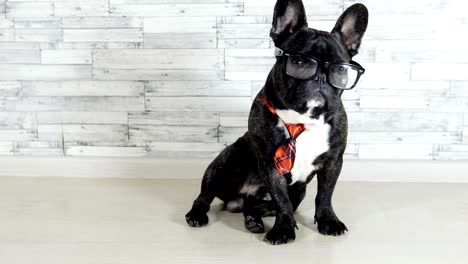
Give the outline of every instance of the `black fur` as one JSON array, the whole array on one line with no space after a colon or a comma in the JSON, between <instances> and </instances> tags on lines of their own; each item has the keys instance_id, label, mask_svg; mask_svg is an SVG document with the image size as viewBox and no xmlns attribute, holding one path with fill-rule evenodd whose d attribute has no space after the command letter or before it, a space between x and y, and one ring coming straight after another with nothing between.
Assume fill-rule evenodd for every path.
<instances>
[{"instance_id":1,"label":"black fur","mask_svg":"<svg viewBox=\"0 0 468 264\"><path fill-rule=\"evenodd\" d=\"M246 228L255 233L264 231L262 216L276 214L275 226L265 235L265 240L273 244L283 244L294 240L296 223L293 214L305 196L306 185L317 173L318 183L315 218L320 233L326 235L340 235L347 231L346 227L338 218L333 209L331 200L335 185L341 170L347 135L347 118L341 99L342 91L329 86L325 81L325 76L321 70L313 80L298 80L285 75L285 57L278 57L266 81L264 88L254 100L249 117L248 132L234 143L223 150L207 169L203 178L200 194L193 204L192 208L186 215L187 223L195 228L208 224L207 212L213 199L217 197L226 202L242 200ZM367 26L368 11L363 4L356 4L347 9L338 20L335 27L331 33L312 29L307 27L305 10L301 0L279 0L275 7L271 34L276 46L287 51L308 54L327 62L349 62L356 53ZM283 130L277 127L278 118L267 109L261 99L263 92L275 109L287 109L302 113L307 111L306 102L311 99L321 103L312 113L311 119L323 115L330 126L329 139L329 150L312 161L316 169L310 174L305 182L297 182L290 186L287 182L287 178L278 175L273 162L273 155L278 147L286 139ZM241 193L241 188L247 182L258 189L247 193Z\"/></svg>"}]
</instances>

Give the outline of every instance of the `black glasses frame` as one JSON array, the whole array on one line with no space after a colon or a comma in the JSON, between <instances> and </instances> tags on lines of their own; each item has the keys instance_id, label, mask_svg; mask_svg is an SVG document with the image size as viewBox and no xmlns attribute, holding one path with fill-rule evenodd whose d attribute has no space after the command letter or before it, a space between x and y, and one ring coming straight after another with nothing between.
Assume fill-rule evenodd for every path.
<instances>
[{"instance_id":1,"label":"black glasses frame","mask_svg":"<svg viewBox=\"0 0 468 264\"><path fill-rule=\"evenodd\" d=\"M324 62L321 60L317 58L310 55L305 54L296 52L292 53L276 48L275 51L275 56L278 57L288 56L287 57L293 56L297 56L297 55L306 57L311 59L317 62L318 68L322 67L326 68L327 72L326 73L326 82L333 87L337 89L346 90L350 90L354 88L357 84L361 76L361 75L365 73L365 69L358 63L354 61L352 61L349 63L342 63ZM357 70L358 74L354 83L350 88L344 88L338 87L330 83L328 75L329 73L329 67L332 65L342 65L349 66L354 69ZM316 77L319 71L317 70L314 74L314 75L309 78L302 80L307 80L312 79ZM291 77L296 79L300 79L290 75L286 72L287 75Z\"/></svg>"}]
</instances>

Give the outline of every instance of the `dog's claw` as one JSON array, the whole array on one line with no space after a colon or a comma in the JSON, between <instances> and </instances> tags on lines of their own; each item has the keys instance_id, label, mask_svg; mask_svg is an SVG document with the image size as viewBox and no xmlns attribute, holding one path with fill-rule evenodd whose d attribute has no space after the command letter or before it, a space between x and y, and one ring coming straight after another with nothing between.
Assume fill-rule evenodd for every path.
<instances>
[{"instance_id":1,"label":"dog's claw","mask_svg":"<svg viewBox=\"0 0 468 264\"><path fill-rule=\"evenodd\" d=\"M277 228L273 227L264 237L264 241L268 242L273 245L277 245L289 243L295 240L295 233L294 228Z\"/></svg>"},{"instance_id":2,"label":"dog's claw","mask_svg":"<svg viewBox=\"0 0 468 264\"><path fill-rule=\"evenodd\" d=\"M185 217L187 224L192 227L200 227L205 226L208 222L209 221L208 216L204 213L192 210L186 214Z\"/></svg>"},{"instance_id":3,"label":"dog's claw","mask_svg":"<svg viewBox=\"0 0 468 264\"><path fill-rule=\"evenodd\" d=\"M348 230L344 223L343 223L339 220L336 218L332 218L330 219L318 220L314 221L318 224L317 228L320 234L327 235L338 236L343 234L347 232Z\"/></svg>"}]
</instances>

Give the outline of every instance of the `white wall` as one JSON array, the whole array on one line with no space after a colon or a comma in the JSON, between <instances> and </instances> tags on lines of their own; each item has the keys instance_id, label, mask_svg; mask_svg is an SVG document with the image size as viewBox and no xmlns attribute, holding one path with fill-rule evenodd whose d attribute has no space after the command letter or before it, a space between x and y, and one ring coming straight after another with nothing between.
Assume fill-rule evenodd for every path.
<instances>
[{"instance_id":1,"label":"white wall","mask_svg":"<svg viewBox=\"0 0 468 264\"><path fill-rule=\"evenodd\" d=\"M274 0L54 0L46 1L0 0L0 151L1 155L176 157L211 157L244 132L251 99L261 87L274 61L269 35ZM349 146L345 157L351 159L468 159L468 103L468 53L466 47L468 37L468 20L462 0L364 0L370 11L369 27L360 54L356 58L367 70L358 88L345 94L344 98L350 121ZM357 0L305 0L311 27L330 30L343 9Z\"/></svg>"}]
</instances>

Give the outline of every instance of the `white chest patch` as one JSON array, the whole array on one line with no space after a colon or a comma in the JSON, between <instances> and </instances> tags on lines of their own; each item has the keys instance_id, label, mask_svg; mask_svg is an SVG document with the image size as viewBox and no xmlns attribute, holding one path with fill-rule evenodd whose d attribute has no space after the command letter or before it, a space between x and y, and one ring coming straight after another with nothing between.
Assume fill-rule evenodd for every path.
<instances>
[{"instance_id":1,"label":"white chest patch","mask_svg":"<svg viewBox=\"0 0 468 264\"><path fill-rule=\"evenodd\" d=\"M302 115L292 110L277 110L278 116L287 123L296 124L304 124L305 130L300 134L296 140L296 154L294 164L291 173L292 178L291 185L298 181L305 182L307 178L315 169L314 165L312 164L317 157L329 150L329 137L330 125L324 122L324 116L322 116L318 119L311 119L309 113L303 114ZM280 126L281 122L277 125Z\"/></svg>"}]
</instances>

